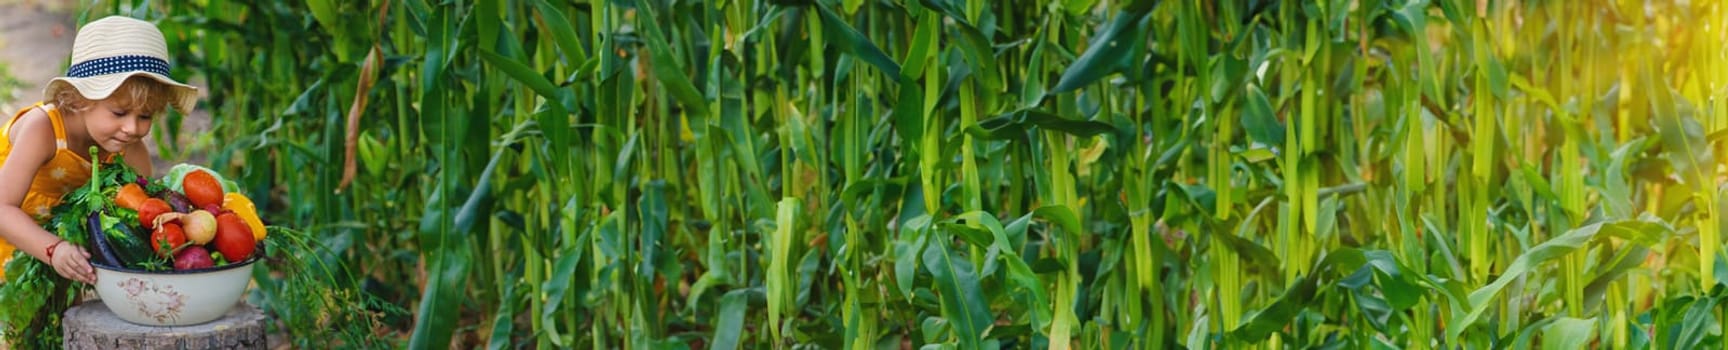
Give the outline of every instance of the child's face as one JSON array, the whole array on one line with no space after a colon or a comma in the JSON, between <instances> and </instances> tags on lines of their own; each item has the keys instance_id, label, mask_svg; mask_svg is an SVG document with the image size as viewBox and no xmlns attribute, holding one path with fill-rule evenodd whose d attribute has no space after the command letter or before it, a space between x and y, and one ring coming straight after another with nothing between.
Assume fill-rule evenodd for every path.
<instances>
[{"instance_id":1,"label":"child's face","mask_svg":"<svg viewBox=\"0 0 1728 350\"><path fill-rule=\"evenodd\" d=\"M84 125L93 142L107 152L118 152L133 144L142 140L147 136L151 128L152 115L144 115L136 110L129 110L112 99L107 99L99 101L92 101L91 107L83 113L83 119Z\"/></svg>"}]
</instances>

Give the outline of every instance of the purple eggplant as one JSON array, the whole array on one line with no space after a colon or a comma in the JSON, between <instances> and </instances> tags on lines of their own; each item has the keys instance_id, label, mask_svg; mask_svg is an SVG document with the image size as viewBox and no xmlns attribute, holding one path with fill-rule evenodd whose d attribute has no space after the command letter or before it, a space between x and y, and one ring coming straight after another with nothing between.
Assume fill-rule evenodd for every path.
<instances>
[{"instance_id":1,"label":"purple eggplant","mask_svg":"<svg viewBox=\"0 0 1728 350\"><path fill-rule=\"evenodd\" d=\"M89 215L87 219L87 225L92 237L92 245L97 251L97 260L116 267L134 267L133 265L149 261L155 252L148 246L149 237L140 237L134 229L129 226L122 220L111 226L101 225L105 214L100 212Z\"/></svg>"},{"instance_id":2,"label":"purple eggplant","mask_svg":"<svg viewBox=\"0 0 1728 350\"><path fill-rule=\"evenodd\" d=\"M87 230L91 240L91 244L97 252L92 258L99 263L109 266L122 266L123 263L113 250L109 244L101 224L100 213L92 213L87 218Z\"/></svg>"}]
</instances>

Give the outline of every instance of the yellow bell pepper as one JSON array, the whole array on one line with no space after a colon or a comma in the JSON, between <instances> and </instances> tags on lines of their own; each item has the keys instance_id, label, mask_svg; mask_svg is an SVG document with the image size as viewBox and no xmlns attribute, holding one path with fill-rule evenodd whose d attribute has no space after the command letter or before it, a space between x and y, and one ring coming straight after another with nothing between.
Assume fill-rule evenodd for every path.
<instances>
[{"instance_id":1,"label":"yellow bell pepper","mask_svg":"<svg viewBox=\"0 0 1728 350\"><path fill-rule=\"evenodd\" d=\"M222 207L233 212L243 220L251 231L255 240L262 241L266 236L266 230L258 214L252 201L242 194L234 192L229 192L224 195L224 199Z\"/></svg>"}]
</instances>

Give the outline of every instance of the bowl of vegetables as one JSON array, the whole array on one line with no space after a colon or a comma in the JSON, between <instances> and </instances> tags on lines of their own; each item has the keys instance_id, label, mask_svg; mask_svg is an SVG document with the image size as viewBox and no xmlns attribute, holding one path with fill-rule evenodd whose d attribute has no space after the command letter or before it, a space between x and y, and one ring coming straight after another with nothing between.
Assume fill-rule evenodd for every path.
<instances>
[{"instance_id":1,"label":"bowl of vegetables","mask_svg":"<svg viewBox=\"0 0 1728 350\"><path fill-rule=\"evenodd\" d=\"M210 169L184 164L173 167L162 177L151 181L118 162L94 166L90 185L71 192L54 211L61 236L89 248L97 276L94 290L103 303L124 321L147 326L183 326L205 323L220 317L237 304L250 282L252 264L260 258L266 231L251 201ZM66 221L78 219L77 225Z\"/></svg>"}]
</instances>

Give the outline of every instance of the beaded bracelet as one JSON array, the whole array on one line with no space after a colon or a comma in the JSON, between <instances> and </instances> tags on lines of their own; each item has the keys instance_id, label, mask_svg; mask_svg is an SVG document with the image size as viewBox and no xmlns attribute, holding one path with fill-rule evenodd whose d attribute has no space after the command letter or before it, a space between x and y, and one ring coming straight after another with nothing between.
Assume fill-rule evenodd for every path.
<instances>
[{"instance_id":1,"label":"beaded bracelet","mask_svg":"<svg viewBox=\"0 0 1728 350\"><path fill-rule=\"evenodd\" d=\"M45 250L45 254L50 262L52 261L55 249L62 243L66 242L64 239L60 239Z\"/></svg>"}]
</instances>

